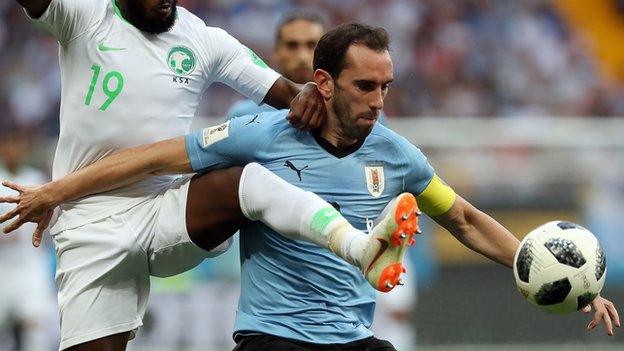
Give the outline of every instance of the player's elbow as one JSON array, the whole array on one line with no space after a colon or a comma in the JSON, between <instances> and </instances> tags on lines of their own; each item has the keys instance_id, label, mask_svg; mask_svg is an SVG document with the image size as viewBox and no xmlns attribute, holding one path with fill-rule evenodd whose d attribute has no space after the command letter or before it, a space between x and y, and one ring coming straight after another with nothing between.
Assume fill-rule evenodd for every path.
<instances>
[{"instance_id":1,"label":"player's elbow","mask_svg":"<svg viewBox=\"0 0 624 351\"><path fill-rule=\"evenodd\" d=\"M442 216L443 219L441 224L454 236L459 240L463 242L468 235L475 229L473 224L475 219L478 214L478 210L461 197L457 196L454 204L450 210Z\"/></svg>"}]
</instances>

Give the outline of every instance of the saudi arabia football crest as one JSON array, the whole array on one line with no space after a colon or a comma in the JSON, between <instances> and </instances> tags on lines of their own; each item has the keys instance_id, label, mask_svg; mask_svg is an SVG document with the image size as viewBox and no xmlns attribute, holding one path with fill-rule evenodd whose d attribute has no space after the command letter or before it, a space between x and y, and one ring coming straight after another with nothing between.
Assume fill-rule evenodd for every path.
<instances>
[{"instance_id":1,"label":"saudi arabia football crest","mask_svg":"<svg viewBox=\"0 0 624 351\"><path fill-rule=\"evenodd\" d=\"M384 170L383 166L365 166L365 171L367 187L368 190L371 195L376 198L380 196L383 192L385 188L385 183Z\"/></svg>"}]
</instances>

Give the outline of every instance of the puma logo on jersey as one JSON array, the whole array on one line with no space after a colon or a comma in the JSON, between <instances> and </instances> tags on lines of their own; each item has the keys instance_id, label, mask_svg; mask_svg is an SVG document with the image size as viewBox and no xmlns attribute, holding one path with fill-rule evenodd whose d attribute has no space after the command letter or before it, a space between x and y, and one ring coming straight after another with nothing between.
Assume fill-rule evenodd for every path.
<instances>
[{"instance_id":1,"label":"puma logo on jersey","mask_svg":"<svg viewBox=\"0 0 624 351\"><path fill-rule=\"evenodd\" d=\"M99 51L104 52L119 51L123 51L127 49L125 48L110 47L104 44L105 40L102 40L99 44L97 48Z\"/></svg>"},{"instance_id":2,"label":"puma logo on jersey","mask_svg":"<svg viewBox=\"0 0 624 351\"><path fill-rule=\"evenodd\" d=\"M258 124L261 122L257 121L257 120L259 116L257 113L250 121L245 124L245 125L249 125L253 123L258 123Z\"/></svg>"},{"instance_id":3,"label":"puma logo on jersey","mask_svg":"<svg viewBox=\"0 0 624 351\"><path fill-rule=\"evenodd\" d=\"M309 167L307 165L299 170L291 161L287 160L284 164L284 166L289 168L296 172L300 181L302 181L302 179L301 172Z\"/></svg>"}]
</instances>

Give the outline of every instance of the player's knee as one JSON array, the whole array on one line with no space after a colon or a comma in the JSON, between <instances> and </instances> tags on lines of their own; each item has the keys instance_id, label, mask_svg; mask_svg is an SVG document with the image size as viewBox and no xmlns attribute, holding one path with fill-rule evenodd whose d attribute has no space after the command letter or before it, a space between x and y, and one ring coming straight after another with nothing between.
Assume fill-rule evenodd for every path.
<instances>
[{"instance_id":1,"label":"player's knee","mask_svg":"<svg viewBox=\"0 0 624 351\"><path fill-rule=\"evenodd\" d=\"M227 250L231 244L233 235L238 231L238 226L230 228L225 228L223 227L205 231L192 233L189 232L189 237L194 244L205 251L206 251L212 254L208 257L214 257L219 255Z\"/></svg>"}]
</instances>

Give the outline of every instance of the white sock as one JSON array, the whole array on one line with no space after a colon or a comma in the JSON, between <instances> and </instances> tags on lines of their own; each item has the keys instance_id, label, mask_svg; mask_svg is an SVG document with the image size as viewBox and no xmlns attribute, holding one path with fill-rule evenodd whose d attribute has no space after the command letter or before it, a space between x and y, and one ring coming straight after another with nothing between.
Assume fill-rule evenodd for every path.
<instances>
[{"instance_id":1,"label":"white sock","mask_svg":"<svg viewBox=\"0 0 624 351\"><path fill-rule=\"evenodd\" d=\"M265 168L256 163L251 163L245 167L241 176L239 187L239 199L242 212L249 220L260 220L274 230L291 239L308 241L330 250L340 257L353 264L358 264L368 240L368 236L355 228L330 205L312 192L305 191L285 181Z\"/></svg>"}]
</instances>

